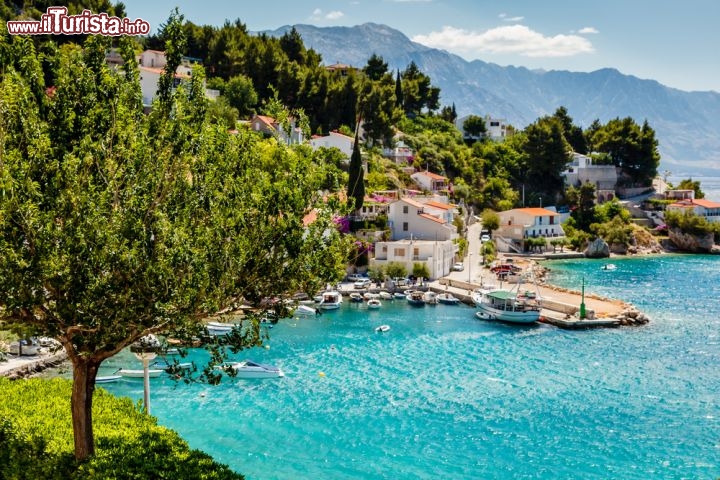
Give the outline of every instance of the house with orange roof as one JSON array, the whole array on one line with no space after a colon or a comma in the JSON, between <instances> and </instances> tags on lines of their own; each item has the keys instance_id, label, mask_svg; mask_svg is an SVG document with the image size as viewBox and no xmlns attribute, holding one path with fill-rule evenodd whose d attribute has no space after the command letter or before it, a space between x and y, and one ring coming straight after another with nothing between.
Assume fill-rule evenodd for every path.
<instances>
[{"instance_id":1,"label":"house with orange roof","mask_svg":"<svg viewBox=\"0 0 720 480\"><path fill-rule=\"evenodd\" d=\"M524 251L524 239L542 237L548 239L566 236L561 224L561 214L550 208L519 208L498 213L500 226L493 234L497 249L502 252L519 251Z\"/></svg>"},{"instance_id":2,"label":"house with orange roof","mask_svg":"<svg viewBox=\"0 0 720 480\"><path fill-rule=\"evenodd\" d=\"M310 144L314 151L322 147L327 148L338 148L348 159L351 157L354 146L354 138L332 130L327 136L313 136L310 140Z\"/></svg>"},{"instance_id":3,"label":"house with orange roof","mask_svg":"<svg viewBox=\"0 0 720 480\"><path fill-rule=\"evenodd\" d=\"M669 205L666 207L666 211L673 211L682 213L689 212L705 218L709 222L720 223L720 203L704 199L687 199Z\"/></svg>"},{"instance_id":4,"label":"house with orange roof","mask_svg":"<svg viewBox=\"0 0 720 480\"><path fill-rule=\"evenodd\" d=\"M435 193L446 191L449 186L449 181L447 177L430 172L426 170L427 171L413 173L411 176L412 180L423 190Z\"/></svg>"},{"instance_id":5,"label":"house with orange roof","mask_svg":"<svg viewBox=\"0 0 720 480\"><path fill-rule=\"evenodd\" d=\"M250 126L251 130L267 136L274 136L280 141L289 145L303 143L303 136L302 129L297 126L294 118L289 118L289 131L282 127L278 121L273 117L262 115L254 115L250 122Z\"/></svg>"}]
</instances>

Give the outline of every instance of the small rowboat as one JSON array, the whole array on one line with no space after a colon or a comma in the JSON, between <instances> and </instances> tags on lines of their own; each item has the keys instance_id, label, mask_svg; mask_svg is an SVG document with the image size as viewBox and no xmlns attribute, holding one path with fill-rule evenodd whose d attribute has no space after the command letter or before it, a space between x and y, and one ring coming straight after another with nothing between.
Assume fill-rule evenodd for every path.
<instances>
[{"instance_id":1,"label":"small rowboat","mask_svg":"<svg viewBox=\"0 0 720 480\"><path fill-rule=\"evenodd\" d=\"M388 325L383 325L376 327L375 331L379 333L381 333L389 331L391 327Z\"/></svg>"},{"instance_id":2,"label":"small rowboat","mask_svg":"<svg viewBox=\"0 0 720 480\"><path fill-rule=\"evenodd\" d=\"M144 378L144 373L143 369L127 369L122 368L118 372L121 376L131 378ZM166 371L163 369L149 369L148 372L150 378L155 378L159 376Z\"/></svg>"},{"instance_id":3,"label":"small rowboat","mask_svg":"<svg viewBox=\"0 0 720 480\"><path fill-rule=\"evenodd\" d=\"M109 375L107 376L97 376L95 380L95 384L103 384L116 382L122 378L122 376L120 375Z\"/></svg>"}]
</instances>

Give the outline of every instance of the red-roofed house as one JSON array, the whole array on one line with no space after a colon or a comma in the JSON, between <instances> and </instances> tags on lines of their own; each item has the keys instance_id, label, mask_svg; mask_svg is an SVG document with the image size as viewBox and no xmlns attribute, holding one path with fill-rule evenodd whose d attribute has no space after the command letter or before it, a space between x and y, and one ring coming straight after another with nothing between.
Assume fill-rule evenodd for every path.
<instances>
[{"instance_id":1,"label":"red-roofed house","mask_svg":"<svg viewBox=\"0 0 720 480\"><path fill-rule=\"evenodd\" d=\"M666 207L666 211L687 212L691 212L696 215L704 217L709 222L720 222L720 203L702 199L689 199L671 204Z\"/></svg>"},{"instance_id":2,"label":"red-roofed house","mask_svg":"<svg viewBox=\"0 0 720 480\"><path fill-rule=\"evenodd\" d=\"M498 213L500 225L493 235L498 251L507 252L514 250L524 251L524 239L531 237L564 237L565 233L561 225L561 215L555 211L545 208L519 208Z\"/></svg>"},{"instance_id":3,"label":"red-roofed house","mask_svg":"<svg viewBox=\"0 0 720 480\"><path fill-rule=\"evenodd\" d=\"M441 192L447 190L449 185L448 178L431 172L426 171L424 172L417 172L411 175L412 180L422 189L434 193Z\"/></svg>"}]
</instances>

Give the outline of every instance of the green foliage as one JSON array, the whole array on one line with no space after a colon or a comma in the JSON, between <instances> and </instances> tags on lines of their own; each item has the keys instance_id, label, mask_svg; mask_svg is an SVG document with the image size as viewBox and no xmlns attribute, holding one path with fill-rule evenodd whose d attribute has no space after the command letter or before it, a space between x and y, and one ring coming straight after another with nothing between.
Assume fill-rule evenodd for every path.
<instances>
[{"instance_id":1,"label":"green foliage","mask_svg":"<svg viewBox=\"0 0 720 480\"><path fill-rule=\"evenodd\" d=\"M208 121L222 126L228 129L235 129L237 126L237 122L239 117L238 110L230 105L226 97L220 96L215 100L209 102L207 111Z\"/></svg>"},{"instance_id":2,"label":"green foliage","mask_svg":"<svg viewBox=\"0 0 720 480\"><path fill-rule=\"evenodd\" d=\"M467 239L460 237L454 240L454 241L458 246L458 250L457 255L459 258L463 258L466 256L468 247L468 243Z\"/></svg>"},{"instance_id":3,"label":"green foliage","mask_svg":"<svg viewBox=\"0 0 720 480\"><path fill-rule=\"evenodd\" d=\"M564 136L563 125L556 117L544 117L525 128L526 139L523 145L523 151L526 155L527 167L524 178L526 185L526 195L536 194L545 199L544 204L553 203L557 197L562 194L564 187L564 181L561 173L565 168L569 160L569 153L571 148Z\"/></svg>"},{"instance_id":4,"label":"green foliage","mask_svg":"<svg viewBox=\"0 0 720 480\"><path fill-rule=\"evenodd\" d=\"M385 269L383 265L376 265L369 268L367 273L369 278L373 281L379 282L384 281L386 274Z\"/></svg>"},{"instance_id":5,"label":"green foliage","mask_svg":"<svg viewBox=\"0 0 720 480\"><path fill-rule=\"evenodd\" d=\"M407 270L403 264L399 262L389 262L387 265L385 270L388 277L393 278L405 278L407 275Z\"/></svg>"},{"instance_id":6,"label":"green foliage","mask_svg":"<svg viewBox=\"0 0 720 480\"><path fill-rule=\"evenodd\" d=\"M690 178L688 179L682 179L679 183L674 189L683 190L694 190L694 198L701 199L705 198L705 194L701 189L701 181L694 181Z\"/></svg>"},{"instance_id":7,"label":"green foliage","mask_svg":"<svg viewBox=\"0 0 720 480\"><path fill-rule=\"evenodd\" d=\"M613 198L612 200L601 205L595 206L595 218L597 223L604 223L612 220L616 217L620 217L621 221L626 224L629 224L631 220L631 215L629 211L623 207L617 199Z\"/></svg>"},{"instance_id":8,"label":"green foliage","mask_svg":"<svg viewBox=\"0 0 720 480\"><path fill-rule=\"evenodd\" d=\"M588 243L591 237L590 233L579 228L577 221L574 217L570 217L563 225L563 229L565 233L568 245L575 250L582 250Z\"/></svg>"},{"instance_id":9,"label":"green foliage","mask_svg":"<svg viewBox=\"0 0 720 480\"><path fill-rule=\"evenodd\" d=\"M602 238L609 244L620 244L628 246L633 242L633 226L624 220L621 215L616 215L610 220L601 224L593 224L592 229L596 234Z\"/></svg>"},{"instance_id":10,"label":"green foliage","mask_svg":"<svg viewBox=\"0 0 720 480\"><path fill-rule=\"evenodd\" d=\"M495 260L496 256L496 248L494 242L484 242L480 248L480 252L483 257L485 266L491 263Z\"/></svg>"},{"instance_id":11,"label":"green foliage","mask_svg":"<svg viewBox=\"0 0 720 480\"><path fill-rule=\"evenodd\" d=\"M97 443L96 454L85 462L77 463L73 457L73 437L67 402L71 389L71 382L64 379L12 381L0 377L0 391L4 400L0 405L0 478L9 480L20 479L63 479L103 480L112 478L201 479L243 479L242 475L233 472L226 466L218 463L201 451L190 449L186 442L173 431L157 425L154 418L143 415L128 398L116 398L102 389L95 390L94 401L96 409L95 428Z\"/></svg>"},{"instance_id":12,"label":"green foliage","mask_svg":"<svg viewBox=\"0 0 720 480\"><path fill-rule=\"evenodd\" d=\"M240 116L246 117L254 112L254 108L258 102L258 96L255 90L251 79L243 75L238 75L229 79L224 86L223 94L227 99L230 105L238 110Z\"/></svg>"},{"instance_id":13,"label":"green foliage","mask_svg":"<svg viewBox=\"0 0 720 480\"><path fill-rule=\"evenodd\" d=\"M470 137L477 138L481 138L485 136L487 132L487 128L484 120L482 117L475 115L469 115L463 123L463 129L465 134Z\"/></svg>"},{"instance_id":14,"label":"green foliage","mask_svg":"<svg viewBox=\"0 0 720 480\"><path fill-rule=\"evenodd\" d=\"M430 271L428 267L425 263L414 263L412 272L413 276L418 278L422 278L421 277L426 279L430 278Z\"/></svg>"},{"instance_id":15,"label":"green foliage","mask_svg":"<svg viewBox=\"0 0 720 480\"><path fill-rule=\"evenodd\" d=\"M666 211L664 216L666 224L671 228L676 228L684 233L694 235L703 235L708 233L715 232L715 226L709 222L703 217L688 211L686 212Z\"/></svg>"},{"instance_id":16,"label":"green foliage","mask_svg":"<svg viewBox=\"0 0 720 480\"><path fill-rule=\"evenodd\" d=\"M547 245L547 239L544 237L539 237L535 238L531 237L524 240L525 249L531 252L536 251L543 252Z\"/></svg>"},{"instance_id":17,"label":"green foliage","mask_svg":"<svg viewBox=\"0 0 720 480\"><path fill-rule=\"evenodd\" d=\"M621 167L622 171L630 180L632 185L648 185L656 175L660 160L660 156L657 149L658 143L655 137L655 133L646 120L641 127L630 116L623 119L616 118L603 125L598 122L593 124L586 135L592 151L603 152L608 154L616 166Z\"/></svg>"},{"instance_id":18,"label":"green foliage","mask_svg":"<svg viewBox=\"0 0 720 480\"><path fill-rule=\"evenodd\" d=\"M596 197L595 192L595 185L591 183L587 182L578 187L570 186L566 191L566 199L572 211L573 227L588 232L590 229L590 225L597 222L596 216L595 201Z\"/></svg>"},{"instance_id":19,"label":"green foliage","mask_svg":"<svg viewBox=\"0 0 720 480\"><path fill-rule=\"evenodd\" d=\"M358 138L356 134L349 167L349 174L347 190L347 195L349 204L354 211L360 210L363 204L365 195L365 186L364 173Z\"/></svg>"},{"instance_id":20,"label":"green foliage","mask_svg":"<svg viewBox=\"0 0 720 480\"><path fill-rule=\"evenodd\" d=\"M494 211L487 209L482 212L481 219L483 229L486 229L492 232L493 231L498 229L500 225L500 219L498 214Z\"/></svg>"}]
</instances>

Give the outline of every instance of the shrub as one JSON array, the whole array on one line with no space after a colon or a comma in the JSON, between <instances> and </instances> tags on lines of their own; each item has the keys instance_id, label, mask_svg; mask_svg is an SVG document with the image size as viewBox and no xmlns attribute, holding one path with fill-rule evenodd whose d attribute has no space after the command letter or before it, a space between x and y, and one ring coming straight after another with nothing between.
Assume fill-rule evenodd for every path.
<instances>
[{"instance_id":1,"label":"shrub","mask_svg":"<svg viewBox=\"0 0 720 480\"><path fill-rule=\"evenodd\" d=\"M413 275L418 278L423 278L427 279L430 278L430 272L428 266L424 263L413 263Z\"/></svg>"},{"instance_id":2,"label":"shrub","mask_svg":"<svg viewBox=\"0 0 720 480\"><path fill-rule=\"evenodd\" d=\"M87 461L79 464L74 459L73 437L68 406L72 383L66 379L13 381L0 378L0 390L3 400L0 404L0 478L8 480L33 479L81 479L85 480L118 479L174 479L237 480L245 478L198 450L190 449L186 442L174 431L157 425L156 420L143 414L126 398L117 398L100 388L95 391L94 398L93 420L96 443L96 454Z\"/></svg>"},{"instance_id":3,"label":"shrub","mask_svg":"<svg viewBox=\"0 0 720 480\"><path fill-rule=\"evenodd\" d=\"M402 263L396 262L391 262L387 264L385 271L388 277L393 278L405 278L407 275L407 271L405 267Z\"/></svg>"}]
</instances>

